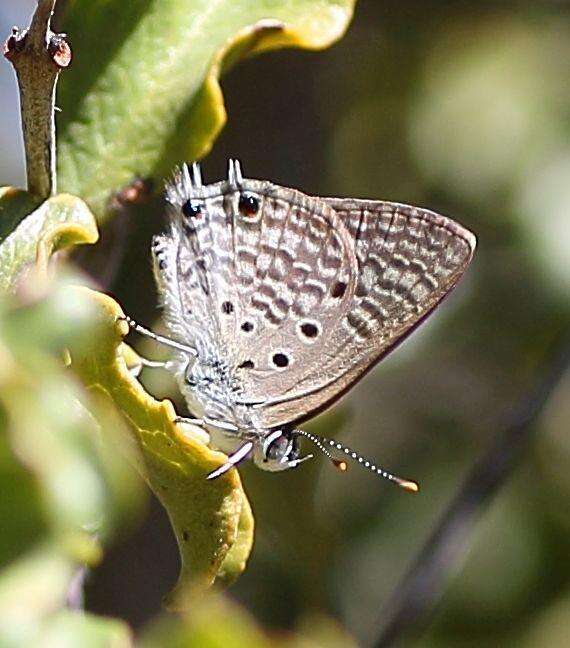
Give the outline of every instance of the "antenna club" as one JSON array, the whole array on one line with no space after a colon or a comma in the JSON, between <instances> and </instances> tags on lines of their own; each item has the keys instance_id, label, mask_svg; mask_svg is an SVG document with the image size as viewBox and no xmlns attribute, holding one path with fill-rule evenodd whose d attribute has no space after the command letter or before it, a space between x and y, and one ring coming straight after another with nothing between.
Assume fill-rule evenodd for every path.
<instances>
[{"instance_id":1,"label":"antenna club","mask_svg":"<svg viewBox=\"0 0 570 648\"><path fill-rule=\"evenodd\" d=\"M345 461L334 459L332 459L332 461L335 466L341 472L346 472L348 469L348 465Z\"/></svg>"},{"instance_id":2,"label":"antenna club","mask_svg":"<svg viewBox=\"0 0 570 648\"><path fill-rule=\"evenodd\" d=\"M399 478L394 479L398 485L405 490L409 492L415 492L413 493L419 492L420 488L418 483L412 480L408 480Z\"/></svg>"},{"instance_id":3,"label":"antenna club","mask_svg":"<svg viewBox=\"0 0 570 648\"><path fill-rule=\"evenodd\" d=\"M298 429L294 432L305 437L312 441L331 461L336 468L342 472L346 472L348 468L348 462L334 458L325 445L342 452L370 471L394 483L404 489L410 492L419 492L419 486L417 482L398 477L388 472L377 466L372 462L366 459L348 447L333 440L318 436L302 430Z\"/></svg>"}]
</instances>

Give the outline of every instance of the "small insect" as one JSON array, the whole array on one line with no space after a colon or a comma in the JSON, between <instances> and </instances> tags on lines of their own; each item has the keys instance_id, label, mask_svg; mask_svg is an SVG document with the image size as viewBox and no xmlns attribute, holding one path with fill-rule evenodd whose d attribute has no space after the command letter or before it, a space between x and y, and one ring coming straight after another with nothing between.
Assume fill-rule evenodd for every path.
<instances>
[{"instance_id":1,"label":"small insect","mask_svg":"<svg viewBox=\"0 0 570 648\"><path fill-rule=\"evenodd\" d=\"M208 430L213 444L228 454L227 462L207 476L212 480L249 457L263 470L278 471L296 467L313 455L301 456L300 440L307 438L341 470L347 470L347 458L410 491L418 491L416 482L396 477L344 445L302 430L299 425L334 403L369 370L408 336L454 288L471 261L476 244L475 235L451 220L422 208L382 201L314 197L269 182L243 178L239 161L230 159L227 179L214 184L203 185L199 164L181 167L167 187L169 231L153 239L152 248L155 275L169 337L159 336L126 317L132 328L177 351L168 363L150 363L172 370L194 418L177 420L200 424Z\"/></svg>"}]
</instances>

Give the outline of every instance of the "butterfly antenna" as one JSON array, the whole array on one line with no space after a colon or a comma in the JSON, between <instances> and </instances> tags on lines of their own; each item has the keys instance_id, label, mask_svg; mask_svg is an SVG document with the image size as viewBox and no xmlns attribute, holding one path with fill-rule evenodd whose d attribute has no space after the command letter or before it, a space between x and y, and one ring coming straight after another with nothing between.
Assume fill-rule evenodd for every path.
<instances>
[{"instance_id":1,"label":"butterfly antenna","mask_svg":"<svg viewBox=\"0 0 570 648\"><path fill-rule=\"evenodd\" d=\"M335 459L330 452L321 441L318 437L302 430L295 430L295 434L296 433L309 439L318 447L321 451L338 469L342 471L346 471L348 467L346 462Z\"/></svg>"},{"instance_id":2,"label":"butterfly antenna","mask_svg":"<svg viewBox=\"0 0 570 648\"><path fill-rule=\"evenodd\" d=\"M352 449L333 440L318 436L306 431L296 429L294 432L307 438L321 450L334 464L338 469L344 472L348 467L345 461L335 459L326 446L329 446L344 453L365 468L392 482L410 492L419 492L419 485L415 481L404 479L396 476L377 466L372 462L366 459Z\"/></svg>"}]
</instances>

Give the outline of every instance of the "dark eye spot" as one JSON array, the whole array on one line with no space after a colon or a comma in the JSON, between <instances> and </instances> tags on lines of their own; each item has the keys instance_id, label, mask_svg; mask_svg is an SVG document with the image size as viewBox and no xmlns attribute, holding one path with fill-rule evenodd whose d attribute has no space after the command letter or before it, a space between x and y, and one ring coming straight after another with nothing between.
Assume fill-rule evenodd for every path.
<instances>
[{"instance_id":1,"label":"dark eye spot","mask_svg":"<svg viewBox=\"0 0 570 648\"><path fill-rule=\"evenodd\" d=\"M244 216L253 216L258 213L259 207L259 203L258 199L254 196L250 194L241 194L239 200L238 206L240 213Z\"/></svg>"},{"instance_id":2,"label":"dark eye spot","mask_svg":"<svg viewBox=\"0 0 570 648\"><path fill-rule=\"evenodd\" d=\"M160 258L158 261L158 265L159 269L164 270L166 267L166 262L164 258Z\"/></svg>"},{"instance_id":3,"label":"dark eye spot","mask_svg":"<svg viewBox=\"0 0 570 648\"><path fill-rule=\"evenodd\" d=\"M254 327L253 323L249 321L246 321L242 323L241 328L244 332L250 332L252 331Z\"/></svg>"},{"instance_id":4,"label":"dark eye spot","mask_svg":"<svg viewBox=\"0 0 570 648\"><path fill-rule=\"evenodd\" d=\"M190 199L185 202L182 206L182 211L185 216L190 219L195 219L200 217L202 213L202 204L195 200Z\"/></svg>"},{"instance_id":5,"label":"dark eye spot","mask_svg":"<svg viewBox=\"0 0 570 648\"><path fill-rule=\"evenodd\" d=\"M237 367L240 368L248 369L252 369L254 368L254 364L253 361L249 360L247 360L243 362Z\"/></svg>"},{"instance_id":6,"label":"dark eye spot","mask_svg":"<svg viewBox=\"0 0 570 648\"><path fill-rule=\"evenodd\" d=\"M334 298L341 298L345 293L347 286L346 282L341 281L337 281L332 287L331 292L331 296Z\"/></svg>"},{"instance_id":7,"label":"dark eye spot","mask_svg":"<svg viewBox=\"0 0 570 648\"><path fill-rule=\"evenodd\" d=\"M227 315L231 314L234 310L234 307L231 301L224 301L221 306L221 309L223 313Z\"/></svg>"},{"instance_id":8,"label":"dark eye spot","mask_svg":"<svg viewBox=\"0 0 570 648\"><path fill-rule=\"evenodd\" d=\"M314 324L306 322L301 325L300 329L305 336L309 338L315 338L319 332L318 327Z\"/></svg>"},{"instance_id":9,"label":"dark eye spot","mask_svg":"<svg viewBox=\"0 0 570 648\"><path fill-rule=\"evenodd\" d=\"M287 367L289 363L289 359L285 354L281 353L277 353L275 354L274 354L272 359L274 364L278 367L281 368Z\"/></svg>"}]
</instances>

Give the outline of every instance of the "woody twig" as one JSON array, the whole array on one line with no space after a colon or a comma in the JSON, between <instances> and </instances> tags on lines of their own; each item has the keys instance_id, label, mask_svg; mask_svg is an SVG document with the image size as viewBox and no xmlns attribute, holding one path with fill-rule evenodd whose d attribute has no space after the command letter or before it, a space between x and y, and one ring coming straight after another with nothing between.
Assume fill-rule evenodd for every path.
<instances>
[{"instance_id":1,"label":"woody twig","mask_svg":"<svg viewBox=\"0 0 570 648\"><path fill-rule=\"evenodd\" d=\"M17 75L20 95L21 116L26 158L28 191L43 200L56 193L55 145L55 91L59 72L71 63L72 54L64 34L53 33L50 26L56 0L39 0L29 28L24 30L14 27L11 34L4 44L3 54L13 65Z\"/></svg>"}]
</instances>

